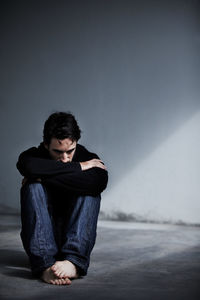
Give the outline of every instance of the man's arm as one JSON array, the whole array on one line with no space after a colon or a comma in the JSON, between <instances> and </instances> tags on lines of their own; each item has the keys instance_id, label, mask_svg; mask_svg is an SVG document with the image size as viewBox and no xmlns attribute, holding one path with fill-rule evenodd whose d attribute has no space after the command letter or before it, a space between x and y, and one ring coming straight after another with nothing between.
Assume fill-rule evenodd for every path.
<instances>
[{"instance_id":1,"label":"man's arm","mask_svg":"<svg viewBox=\"0 0 200 300\"><path fill-rule=\"evenodd\" d=\"M88 152L86 156L89 160L78 162L69 162L65 163L57 161L51 159L38 157L38 148L31 148L20 155L17 163L17 167L20 172L25 178L38 181L38 179L44 184L61 188L80 194L98 194L102 192L106 187L108 179L108 174L105 167L103 163L96 154Z\"/></svg>"},{"instance_id":2,"label":"man's arm","mask_svg":"<svg viewBox=\"0 0 200 300\"><path fill-rule=\"evenodd\" d=\"M102 168L98 167L93 167L84 171L80 171L75 173L67 174L62 174L48 178L42 180L43 183L48 186L54 186L58 188L66 189L67 190L78 194L87 195L95 195L99 194L106 188L108 180L108 174L106 170Z\"/></svg>"},{"instance_id":3,"label":"man's arm","mask_svg":"<svg viewBox=\"0 0 200 300\"><path fill-rule=\"evenodd\" d=\"M50 159L38 157L38 149L36 148L30 148L30 149L23 152L19 157L17 164L17 168L21 174L27 178L32 179L51 177L52 176L65 173L70 173L70 174L77 171L81 171L81 168L80 163L76 162L64 163L60 161L55 161L49 158Z\"/></svg>"}]
</instances>

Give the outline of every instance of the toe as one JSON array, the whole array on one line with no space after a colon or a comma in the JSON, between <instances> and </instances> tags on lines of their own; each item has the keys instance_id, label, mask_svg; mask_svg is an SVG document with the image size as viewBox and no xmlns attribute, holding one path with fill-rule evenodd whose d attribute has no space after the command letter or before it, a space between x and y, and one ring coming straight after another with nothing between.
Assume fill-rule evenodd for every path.
<instances>
[{"instance_id":1,"label":"toe","mask_svg":"<svg viewBox=\"0 0 200 300\"><path fill-rule=\"evenodd\" d=\"M51 270L56 271L57 270L57 266L54 264L55 265L51 266Z\"/></svg>"},{"instance_id":2,"label":"toe","mask_svg":"<svg viewBox=\"0 0 200 300\"><path fill-rule=\"evenodd\" d=\"M52 270L55 275L58 276L59 274L59 270L56 268L55 268Z\"/></svg>"},{"instance_id":3,"label":"toe","mask_svg":"<svg viewBox=\"0 0 200 300\"><path fill-rule=\"evenodd\" d=\"M63 276L66 276L65 272L64 271L60 272L60 275L59 276L63 278L65 277Z\"/></svg>"},{"instance_id":4,"label":"toe","mask_svg":"<svg viewBox=\"0 0 200 300\"><path fill-rule=\"evenodd\" d=\"M60 284L58 279L56 279L55 282L56 285L59 285Z\"/></svg>"},{"instance_id":5,"label":"toe","mask_svg":"<svg viewBox=\"0 0 200 300\"><path fill-rule=\"evenodd\" d=\"M66 279L61 279L62 285L66 285L68 283L64 280Z\"/></svg>"},{"instance_id":6,"label":"toe","mask_svg":"<svg viewBox=\"0 0 200 300\"><path fill-rule=\"evenodd\" d=\"M62 277L61 274L63 272L59 271L56 271L56 275L59 277Z\"/></svg>"},{"instance_id":7,"label":"toe","mask_svg":"<svg viewBox=\"0 0 200 300\"><path fill-rule=\"evenodd\" d=\"M68 278L63 279L65 280L65 284L68 285L72 284L71 283L71 280Z\"/></svg>"}]
</instances>

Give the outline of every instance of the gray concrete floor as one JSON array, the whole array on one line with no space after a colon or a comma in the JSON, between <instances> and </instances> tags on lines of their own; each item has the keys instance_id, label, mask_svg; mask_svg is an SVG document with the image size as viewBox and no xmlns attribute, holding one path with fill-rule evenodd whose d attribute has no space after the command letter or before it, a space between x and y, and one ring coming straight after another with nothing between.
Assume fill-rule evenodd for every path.
<instances>
[{"instance_id":1,"label":"gray concrete floor","mask_svg":"<svg viewBox=\"0 0 200 300\"><path fill-rule=\"evenodd\" d=\"M200 227L134 223L103 221L99 221L97 241L91 257L91 263L87 277L73 281L71 286L56 286L44 283L38 279L32 278L26 255L23 250L19 235L20 229L20 223L19 216L10 215L0 215L0 226L1 235L0 264L1 268L0 275L0 299L32 299L36 300L43 299L74 299L86 299L105 300L114 299L133 299L138 300L148 299L171 300L184 299L193 300L200 299Z\"/></svg>"}]
</instances>

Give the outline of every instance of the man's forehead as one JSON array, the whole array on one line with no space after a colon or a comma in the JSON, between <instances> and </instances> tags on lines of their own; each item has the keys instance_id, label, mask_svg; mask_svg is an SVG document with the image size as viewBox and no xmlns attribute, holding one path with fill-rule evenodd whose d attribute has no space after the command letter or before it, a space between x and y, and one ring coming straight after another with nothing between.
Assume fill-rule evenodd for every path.
<instances>
[{"instance_id":1,"label":"man's forehead","mask_svg":"<svg viewBox=\"0 0 200 300\"><path fill-rule=\"evenodd\" d=\"M72 140L68 138L61 140L56 138L52 138L51 141L51 146L54 147L68 147L66 148L70 147L70 148L76 145L76 141L72 141Z\"/></svg>"}]
</instances>

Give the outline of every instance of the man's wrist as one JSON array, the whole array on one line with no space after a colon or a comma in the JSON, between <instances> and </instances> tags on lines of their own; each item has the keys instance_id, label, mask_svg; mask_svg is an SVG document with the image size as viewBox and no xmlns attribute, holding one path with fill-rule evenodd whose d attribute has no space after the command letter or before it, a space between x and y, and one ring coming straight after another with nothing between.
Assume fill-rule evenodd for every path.
<instances>
[{"instance_id":1,"label":"man's wrist","mask_svg":"<svg viewBox=\"0 0 200 300\"><path fill-rule=\"evenodd\" d=\"M80 162L81 170L83 171L88 169L88 162Z\"/></svg>"}]
</instances>

